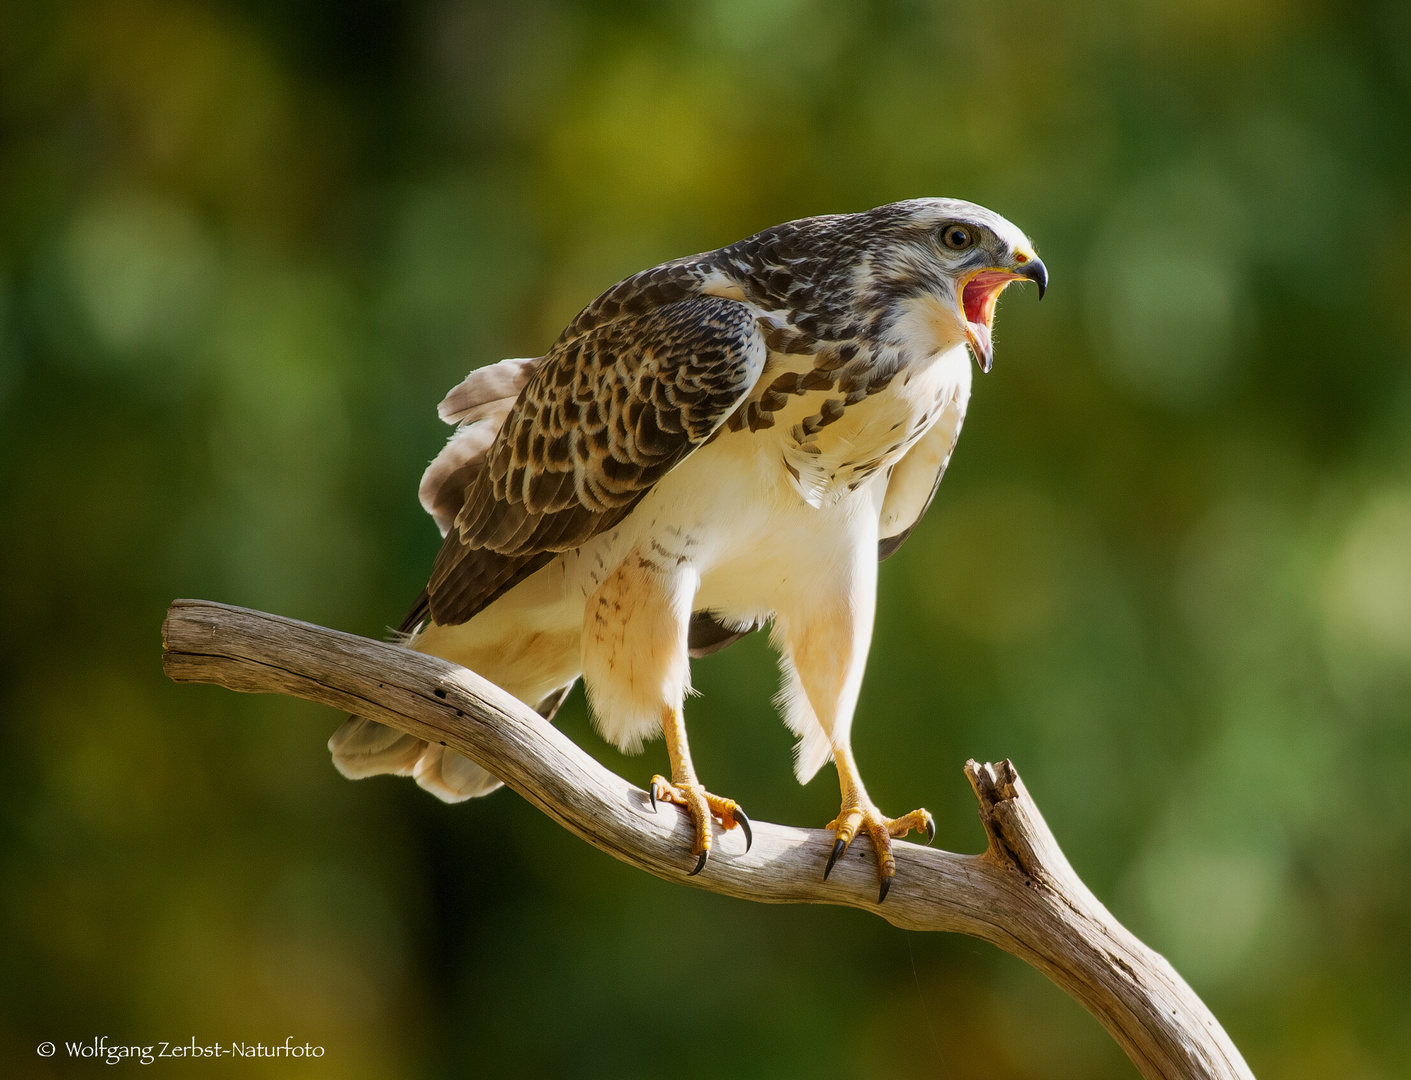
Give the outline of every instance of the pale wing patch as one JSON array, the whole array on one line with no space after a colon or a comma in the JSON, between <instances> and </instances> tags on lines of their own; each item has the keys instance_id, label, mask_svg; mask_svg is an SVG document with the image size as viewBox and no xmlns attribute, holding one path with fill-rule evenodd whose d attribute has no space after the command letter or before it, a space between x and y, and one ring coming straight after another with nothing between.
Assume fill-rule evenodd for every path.
<instances>
[{"instance_id":1,"label":"pale wing patch","mask_svg":"<svg viewBox=\"0 0 1411 1080\"><path fill-rule=\"evenodd\" d=\"M543 357L507 359L475 370L449 392L438 406L438 416L448 424L466 424L497 414L501 421L543 359Z\"/></svg>"},{"instance_id":2,"label":"pale wing patch","mask_svg":"<svg viewBox=\"0 0 1411 1080\"><path fill-rule=\"evenodd\" d=\"M957 388L932 427L894 466L888 479L885 496L879 519L879 557L884 559L894 553L930 505L952 455L965 417L969 386L967 381Z\"/></svg>"},{"instance_id":3,"label":"pale wing patch","mask_svg":"<svg viewBox=\"0 0 1411 1080\"><path fill-rule=\"evenodd\" d=\"M465 490L473 467L482 463L520 393L543 358L516 358L479 368L450 391L438 406L438 414L444 422L460 425L445 447L430 464L424 474L419 489L419 501L435 521L443 537L447 534L456 515L462 509Z\"/></svg>"},{"instance_id":4,"label":"pale wing patch","mask_svg":"<svg viewBox=\"0 0 1411 1080\"><path fill-rule=\"evenodd\" d=\"M419 489L419 498L422 506L434 519L442 536L446 535L463 505L464 485L452 482L459 472L481 463L503 424L514 399L507 399L499 415L485 417L458 429L425 471Z\"/></svg>"},{"instance_id":5,"label":"pale wing patch","mask_svg":"<svg viewBox=\"0 0 1411 1080\"><path fill-rule=\"evenodd\" d=\"M964 401L954 398L942 412L934 426L893 468L888 484L879 523L879 536L884 539L894 536L915 525L926 508L953 452L965 414Z\"/></svg>"},{"instance_id":6,"label":"pale wing patch","mask_svg":"<svg viewBox=\"0 0 1411 1080\"><path fill-rule=\"evenodd\" d=\"M702 294L714 296L743 302L747 299L744 290L736 280L719 270L715 270L702 277L699 289Z\"/></svg>"}]
</instances>

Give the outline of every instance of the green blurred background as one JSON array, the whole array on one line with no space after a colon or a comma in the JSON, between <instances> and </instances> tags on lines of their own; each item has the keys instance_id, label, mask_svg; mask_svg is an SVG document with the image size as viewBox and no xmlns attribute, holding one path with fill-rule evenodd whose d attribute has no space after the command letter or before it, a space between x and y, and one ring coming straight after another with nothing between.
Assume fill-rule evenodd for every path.
<instances>
[{"instance_id":1,"label":"green blurred background","mask_svg":"<svg viewBox=\"0 0 1411 1080\"><path fill-rule=\"evenodd\" d=\"M341 780L323 747L340 716L306 704L165 682L158 627L172 597L212 597L375 636L401 618L439 543L414 494L421 469L447 436L434 405L474 365L542 352L576 309L626 273L797 217L940 193L991 205L1032 234L1054 277L1046 303L1018 289L1001 305L996 371L977 380L965 433L936 505L889 564L855 744L874 797L891 813L929 805L947 848L975 852L983 842L961 763L1012 756L1080 874L1124 922L1169 957L1211 1005L1261 1078L1411 1077L1411 38L1411 5L1262 0L923 3L912 0L711 0L701 3L10 0L0 6L0 818L3 867L0 1040L6 1075L85 1075L104 1066L36 1057L40 1039L309 1041L327 1048L321 1063L158 1064L168 1072L367 1077L1135 1077L1098 1024L1020 962L970 939L902 932L856 910L760 907L661 883L577 842L509 792L448 808L402 779ZM800 789L771 699L777 670L760 635L698 665L688 716L702 777L760 818L821 827L838 807L833 770ZM561 726L639 785L666 763L661 742L626 760L596 739L576 692Z\"/></svg>"}]
</instances>

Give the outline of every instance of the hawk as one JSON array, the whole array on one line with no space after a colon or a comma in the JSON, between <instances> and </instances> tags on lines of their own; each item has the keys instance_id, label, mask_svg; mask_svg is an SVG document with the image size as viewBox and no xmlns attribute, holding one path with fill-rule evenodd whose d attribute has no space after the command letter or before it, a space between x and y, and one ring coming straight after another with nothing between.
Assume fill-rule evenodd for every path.
<instances>
[{"instance_id":1,"label":"hawk","mask_svg":"<svg viewBox=\"0 0 1411 1080\"><path fill-rule=\"evenodd\" d=\"M683 713L691 657L714 652L767 622L782 660L784 721L798 737L795 775L805 783L831 758L836 764L842 796L827 873L860 831L872 840L883 901L896 871L890 840L917 829L934 838L934 821L925 809L887 819L868 796L849 743L873 625L878 562L898 550L932 500L960 432L972 383L967 345L984 373L992 366L991 328L998 294L1013 280L1047 285L1047 271L1024 234L1001 216L970 202L929 198L784 223L723 248L654 266L615 285L583 309L542 357L508 360L476 370L446 396L438 415L457 429L424 474L419 497L445 537L425 588L402 626L407 645L472 669L551 718L580 675L600 734L629 754L659 733L665 736L672 776L653 776L650 797L684 806L694 826L695 874L711 851L711 817L751 838L749 820L736 802L707 791L692 765ZM346 777L404 774L449 803L486 794L500 783L473 761L365 718L352 717L329 740L335 763Z\"/></svg>"}]
</instances>

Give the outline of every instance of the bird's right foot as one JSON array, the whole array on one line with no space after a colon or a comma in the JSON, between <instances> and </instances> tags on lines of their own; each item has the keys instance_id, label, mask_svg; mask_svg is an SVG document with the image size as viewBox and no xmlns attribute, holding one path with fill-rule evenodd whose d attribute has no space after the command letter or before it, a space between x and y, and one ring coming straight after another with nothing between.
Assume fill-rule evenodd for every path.
<instances>
[{"instance_id":1,"label":"bird's right foot","mask_svg":"<svg viewBox=\"0 0 1411 1080\"><path fill-rule=\"evenodd\" d=\"M865 832L871 840L876 854L879 889L878 904L885 900L896 872L895 858L890 839L903 837L913 830L926 833L928 845L935 839L935 824L931 814L922 808L896 819L888 819L870 802L855 801L853 805L844 805L838 817L825 827L835 831L835 844L822 876L827 879L839 857L843 855L858 832Z\"/></svg>"}]
</instances>

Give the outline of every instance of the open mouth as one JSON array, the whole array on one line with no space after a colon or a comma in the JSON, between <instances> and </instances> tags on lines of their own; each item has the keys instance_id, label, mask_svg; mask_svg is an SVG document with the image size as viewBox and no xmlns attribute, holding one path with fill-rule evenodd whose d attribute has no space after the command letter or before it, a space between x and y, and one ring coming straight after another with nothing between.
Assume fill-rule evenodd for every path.
<instances>
[{"instance_id":1,"label":"open mouth","mask_svg":"<svg viewBox=\"0 0 1411 1080\"><path fill-rule=\"evenodd\" d=\"M1011 281L1023 279L1024 275L998 270L985 270L972 275L962 289L961 305L966 323L969 340L981 370L988 373L993 362L992 325L998 296Z\"/></svg>"}]
</instances>

